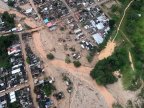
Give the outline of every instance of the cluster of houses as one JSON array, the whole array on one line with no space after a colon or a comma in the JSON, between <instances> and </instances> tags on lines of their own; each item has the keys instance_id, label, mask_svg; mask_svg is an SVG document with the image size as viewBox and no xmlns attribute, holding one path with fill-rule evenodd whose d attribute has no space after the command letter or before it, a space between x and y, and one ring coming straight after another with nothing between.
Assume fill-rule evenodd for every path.
<instances>
[{"instance_id":1,"label":"cluster of houses","mask_svg":"<svg viewBox=\"0 0 144 108\"><path fill-rule=\"evenodd\" d=\"M36 20L38 20L39 19L37 14L34 10L29 2L29 0L19 0L15 3L15 7L17 10L18 11L23 14L27 16L28 17L30 17Z\"/></svg>"},{"instance_id":2,"label":"cluster of houses","mask_svg":"<svg viewBox=\"0 0 144 108\"><path fill-rule=\"evenodd\" d=\"M66 20L66 22L70 31L71 34L74 34L75 40L76 41L80 41L81 48L84 49L90 50L93 49L94 46L90 40L91 39L85 39L88 37L84 36L87 34L84 34L82 30L78 25L76 21L75 21L73 17L68 17ZM73 56L74 59L79 59L80 58L80 54L76 53L78 54L74 53Z\"/></svg>"},{"instance_id":3,"label":"cluster of houses","mask_svg":"<svg viewBox=\"0 0 144 108\"><path fill-rule=\"evenodd\" d=\"M51 94L55 88L53 84L55 80L53 77L50 77L44 80L39 80L35 81L36 86L35 87L34 92L35 92L37 97L37 101L39 105L40 108L48 108L54 105L53 101L50 99L49 95L51 95Z\"/></svg>"},{"instance_id":4,"label":"cluster of houses","mask_svg":"<svg viewBox=\"0 0 144 108\"><path fill-rule=\"evenodd\" d=\"M34 10L31 6L29 2L29 0L10 0L14 2L14 6L17 10L18 11L23 14L29 17L31 17L35 19L36 21L38 18L38 16ZM3 1L7 3L8 3L8 0Z\"/></svg>"},{"instance_id":5,"label":"cluster of houses","mask_svg":"<svg viewBox=\"0 0 144 108\"><path fill-rule=\"evenodd\" d=\"M80 27L79 27L77 23L71 15L70 18L69 16L66 20L67 25L68 23L68 27L70 31L70 33L75 35L75 39L76 41L84 38L85 36L83 32Z\"/></svg>"},{"instance_id":6,"label":"cluster of houses","mask_svg":"<svg viewBox=\"0 0 144 108\"><path fill-rule=\"evenodd\" d=\"M53 22L57 20L57 19L67 15L69 12L68 10L62 1L58 0L49 0L47 1L43 4L38 7L38 10L40 14L43 19L43 22L47 25L50 30L52 30L56 28L55 22Z\"/></svg>"},{"instance_id":7,"label":"cluster of houses","mask_svg":"<svg viewBox=\"0 0 144 108\"><path fill-rule=\"evenodd\" d=\"M95 3L94 0L66 0L66 3L72 8L74 8L78 10L88 6L90 6L90 5Z\"/></svg>"},{"instance_id":8,"label":"cluster of houses","mask_svg":"<svg viewBox=\"0 0 144 108\"><path fill-rule=\"evenodd\" d=\"M35 5L41 5L45 3L47 1L45 0L33 0Z\"/></svg>"},{"instance_id":9,"label":"cluster of houses","mask_svg":"<svg viewBox=\"0 0 144 108\"><path fill-rule=\"evenodd\" d=\"M27 53L27 61L31 70L32 75L33 77L37 77L41 75L43 72L44 74L44 69L42 67L42 63L38 57L32 52L31 48L30 48L27 44L25 49Z\"/></svg>"},{"instance_id":10,"label":"cluster of houses","mask_svg":"<svg viewBox=\"0 0 144 108\"><path fill-rule=\"evenodd\" d=\"M95 7L93 8L87 8L80 11L78 15L77 13L77 17L79 18L79 21L83 27L87 30L89 34L91 34L94 39L95 40L97 44L101 44L108 33L109 29L110 31L109 22L109 18L101 11L99 7Z\"/></svg>"},{"instance_id":11,"label":"cluster of houses","mask_svg":"<svg viewBox=\"0 0 144 108\"><path fill-rule=\"evenodd\" d=\"M30 92L30 88L28 87L27 87L13 91L10 92L0 96L0 108L33 108L32 97L31 99Z\"/></svg>"},{"instance_id":12,"label":"cluster of houses","mask_svg":"<svg viewBox=\"0 0 144 108\"><path fill-rule=\"evenodd\" d=\"M29 0L17 0L20 5L21 5L25 4L29 2Z\"/></svg>"},{"instance_id":13,"label":"cluster of houses","mask_svg":"<svg viewBox=\"0 0 144 108\"><path fill-rule=\"evenodd\" d=\"M0 75L1 73L0 80L0 92L4 91L12 87L16 87L17 85L22 84L27 82L27 74L26 74L24 62L21 50L21 47L19 43L18 44L14 44L8 48L8 53L11 66L12 67L8 69L0 68Z\"/></svg>"}]
</instances>

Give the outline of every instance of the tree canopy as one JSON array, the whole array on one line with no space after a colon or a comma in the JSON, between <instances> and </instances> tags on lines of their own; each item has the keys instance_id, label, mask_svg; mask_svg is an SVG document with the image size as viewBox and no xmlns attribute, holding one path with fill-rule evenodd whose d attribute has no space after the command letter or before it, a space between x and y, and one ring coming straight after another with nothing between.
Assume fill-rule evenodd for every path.
<instances>
[{"instance_id":1,"label":"tree canopy","mask_svg":"<svg viewBox=\"0 0 144 108\"><path fill-rule=\"evenodd\" d=\"M0 39L0 67L9 67L10 66L9 62L9 58L7 53L7 49L11 44L12 46L13 41L17 39L16 35L12 35L14 34L7 36L1 36Z\"/></svg>"},{"instance_id":2,"label":"tree canopy","mask_svg":"<svg viewBox=\"0 0 144 108\"><path fill-rule=\"evenodd\" d=\"M11 29L15 27L15 23L14 19L15 15L13 14L9 14L6 10L2 15L2 20L4 23L5 28L7 29Z\"/></svg>"},{"instance_id":3,"label":"tree canopy","mask_svg":"<svg viewBox=\"0 0 144 108\"><path fill-rule=\"evenodd\" d=\"M91 75L93 79L95 79L98 84L103 85L111 84L117 81L116 77L114 75L113 77L113 72L117 70L122 69L123 67L126 63L126 62L130 61L128 59L128 51L127 53L126 49L116 49L115 53L111 56L103 60L99 61L91 72L90 75Z\"/></svg>"}]
</instances>

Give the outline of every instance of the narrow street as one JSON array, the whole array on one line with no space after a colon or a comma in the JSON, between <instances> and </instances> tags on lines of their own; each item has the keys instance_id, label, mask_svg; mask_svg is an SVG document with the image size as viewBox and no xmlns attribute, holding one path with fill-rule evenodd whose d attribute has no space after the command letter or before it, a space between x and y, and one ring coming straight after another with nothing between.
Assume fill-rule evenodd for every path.
<instances>
[{"instance_id":1,"label":"narrow street","mask_svg":"<svg viewBox=\"0 0 144 108\"><path fill-rule=\"evenodd\" d=\"M12 33L14 34L18 34L22 33L20 34L25 33L30 33L42 30L42 29L46 27L44 26L40 26L32 29L26 30L25 30L18 32L1 32L0 35L8 35Z\"/></svg>"},{"instance_id":2,"label":"narrow street","mask_svg":"<svg viewBox=\"0 0 144 108\"><path fill-rule=\"evenodd\" d=\"M4 91L0 92L0 96L2 96L11 92L14 91L21 89L25 87L28 87L30 85L28 83L24 83L24 84L17 85L16 87L13 87Z\"/></svg>"}]
</instances>

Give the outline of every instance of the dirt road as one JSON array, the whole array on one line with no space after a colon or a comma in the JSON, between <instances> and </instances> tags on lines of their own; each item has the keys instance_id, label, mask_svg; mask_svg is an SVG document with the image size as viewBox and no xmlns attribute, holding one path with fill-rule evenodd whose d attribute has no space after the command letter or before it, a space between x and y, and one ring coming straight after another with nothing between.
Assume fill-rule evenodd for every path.
<instances>
[{"instance_id":1,"label":"dirt road","mask_svg":"<svg viewBox=\"0 0 144 108\"><path fill-rule=\"evenodd\" d=\"M36 94L34 92L34 83L33 78L31 72L31 71L28 64L26 63L26 59L27 57L26 56L25 45L22 39L22 35L20 34L19 33L19 37L21 44L22 51L25 63L25 67L27 72L28 78L28 82L30 86L30 90L33 101L34 107L37 108L38 108L38 103L36 101Z\"/></svg>"},{"instance_id":2,"label":"dirt road","mask_svg":"<svg viewBox=\"0 0 144 108\"><path fill-rule=\"evenodd\" d=\"M133 2L135 0L132 0L127 6L124 11L123 15L117 28L117 29L114 39L113 37L113 42L115 40L119 32L121 25L126 14L127 9L128 9Z\"/></svg>"}]
</instances>

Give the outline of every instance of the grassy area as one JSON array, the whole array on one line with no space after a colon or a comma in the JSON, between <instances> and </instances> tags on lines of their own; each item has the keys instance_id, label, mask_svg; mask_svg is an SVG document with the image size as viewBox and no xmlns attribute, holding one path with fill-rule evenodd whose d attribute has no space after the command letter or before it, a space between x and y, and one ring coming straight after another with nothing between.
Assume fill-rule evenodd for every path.
<instances>
[{"instance_id":1,"label":"grassy area","mask_svg":"<svg viewBox=\"0 0 144 108\"><path fill-rule=\"evenodd\" d=\"M144 36L143 38L144 30L144 15L142 7L139 9L138 9L144 2L142 2L138 1L141 3L135 2L134 2L130 8L129 8L121 26L119 34L116 40L116 41L120 42L118 41L126 40L124 41L128 43L122 48L127 48L130 52L131 50L132 58L134 63L135 71L132 70L129 64L126 64L122 71L123 77L123 82L124 88L132 90L135 90L140 87L141 83L140 84L140 79L144 79L144 72L141 70L143 70L143 66L142 65L144 61L143 59L144 53ZM142 16L138 16L138 14L140 15ZM123 31L123 35L122 33Z\"/></svg>"}]
</instances>

